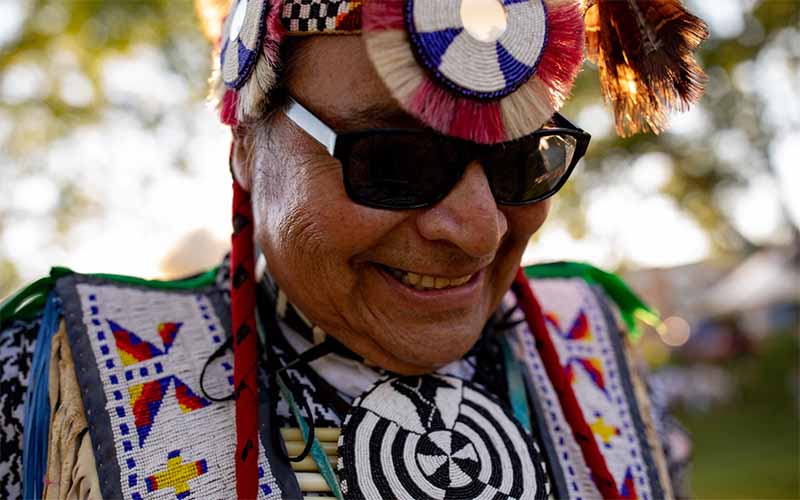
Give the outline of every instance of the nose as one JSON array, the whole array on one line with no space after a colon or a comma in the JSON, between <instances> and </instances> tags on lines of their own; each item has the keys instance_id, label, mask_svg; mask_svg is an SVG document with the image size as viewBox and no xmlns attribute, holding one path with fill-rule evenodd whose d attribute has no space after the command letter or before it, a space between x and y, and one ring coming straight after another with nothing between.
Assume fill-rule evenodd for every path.
<instances>
[{"instance_id":1,"label":"nose","mask_svg":"<svg viewBox=\"0 0 800 500\"><path fill-rule=\"evenodd\" d=\"M491 192L487 178L479 162L474 162L468 166L462 178L447 196L434 206L420 212L416 220L419 232L426 239L450 242L472 257L476 258L493 257L497 250L508 228L508 222L504 214L498 207Z\"/></svg>"}]
</instances>

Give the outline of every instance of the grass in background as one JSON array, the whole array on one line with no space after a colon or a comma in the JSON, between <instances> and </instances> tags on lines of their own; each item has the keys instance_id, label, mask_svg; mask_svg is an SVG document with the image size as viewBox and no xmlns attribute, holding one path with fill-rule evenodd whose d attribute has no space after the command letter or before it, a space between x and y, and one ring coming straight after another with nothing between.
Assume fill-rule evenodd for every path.
<instances>
[{"instance_id":1,"label":"grass in background","mask_svg":"<svg viewBox=\"0 0 800 500\"><path fill-rule=\"evenodd\" d=\"M726 366L737 381L737 397L728 404L704 413L678 412L678 417L691 433L694 447L694 454L691 472L691 488L694 498L709 499L746 498L751 499L785 498L800 499L800 428L796 395L798 371L798 334L785 334L773 337L763 344L757 356L735 361Z\"/></svg>"}]
</instances>

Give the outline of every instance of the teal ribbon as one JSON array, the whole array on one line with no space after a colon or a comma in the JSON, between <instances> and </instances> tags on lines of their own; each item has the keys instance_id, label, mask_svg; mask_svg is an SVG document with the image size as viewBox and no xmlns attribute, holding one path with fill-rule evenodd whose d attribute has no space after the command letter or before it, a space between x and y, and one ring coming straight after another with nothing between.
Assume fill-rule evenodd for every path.
<instances>
[{"instance_id":1,"label":"teal ribbon","mask_svg":"<svg viewBox=\"0 0 800 500\"><path fill-rule=\"evenodd\" d=\"M339 500L344 500L339 485L338 479L329 462L327 456L315 435L310 454L315 462L334 496ZM275 377L282 396L287 402L300 428L305 443L309 438L309 427L302 415L291 392L282 380L279 372Z\"/></svg>"},{"instance_id":2,"label":"teal ribbon","mask_svg":"<svg viewBox=\"0 0 800 500\"><path fill-rule=\"evenodd\" d=\"M310 454L317 465L320 472L337 500L344 500L339 485L338 479L329 462L324 450L315 435ZM293 415L297 422L303 436L304 443L307 443L309 435L309 427L302 415L292 393L281 378L281 373L279 372L274 376L282 396L287 402ZM259 309L256 307L256 325L259 337L263 345L266 345L266 334Z\"/></svg>"},{"instance_id":3,"label":"teal ribbon","mask_svg":"<svg viewBox=\"0 0 800 500\"><path fill-rule=\"evenodd\" d=\"M528 402L526 389L519 363L515 356L506 336L502 336L500 340L503 356L510 403L513 414L517 420L525 429L528 433L532 432L530 414L530 408Z\"/></svg>"}]
</instances>

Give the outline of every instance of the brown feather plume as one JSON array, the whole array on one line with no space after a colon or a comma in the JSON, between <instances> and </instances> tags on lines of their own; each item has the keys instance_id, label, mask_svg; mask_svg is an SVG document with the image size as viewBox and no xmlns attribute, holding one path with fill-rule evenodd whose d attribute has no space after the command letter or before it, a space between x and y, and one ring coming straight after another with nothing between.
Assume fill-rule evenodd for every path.
<instances>
[{"instance_id":1,"label":"brown feather plume","mask_svg":"<svg viewBox=\"0 0 800 500\"><path fill-rule=\"evenodd\" d=\"M597 65L604 97L614 108L616 130L620 136L625 137L641 132L652 131L657 134L666 128L669 113L674 110L685 111L702 96L707 78L692 53L709 35L705 22L686 11L679 0L589 0L585 16L588 58Z\"/></svg>"}]
</instances>

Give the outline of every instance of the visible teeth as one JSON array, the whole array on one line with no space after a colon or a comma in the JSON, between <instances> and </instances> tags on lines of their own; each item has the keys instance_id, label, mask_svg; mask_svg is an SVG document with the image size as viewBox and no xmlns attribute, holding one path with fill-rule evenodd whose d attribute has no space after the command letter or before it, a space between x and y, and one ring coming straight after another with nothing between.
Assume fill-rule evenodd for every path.
<instances>
[{"instance_id":1,"label":"visible teeth","mask_svg":"<svg viewBox=\"0 0 800 500\"><path fill-rule=\"evenodd\" d=\"M391 273L400 281L406 285L419 290L440 289L460 286L466 283L471 279L473 275L469 275L453 279L441 277L422 275L411 272L406 272L396 269L390 268Z\"/></svg>"},{"instance_id":2,"label":"visible teeth","mask_svg":"<svg viewBox=\"0 0 800 500\"><path fill-rule=\"evenodd\" d=\"M471 277L471 275L467 275L469 276L464 276L464 277L453 280L450 281L451 286L458 286L462 285L468 281Z\"/></svg>"}]
</instances>

